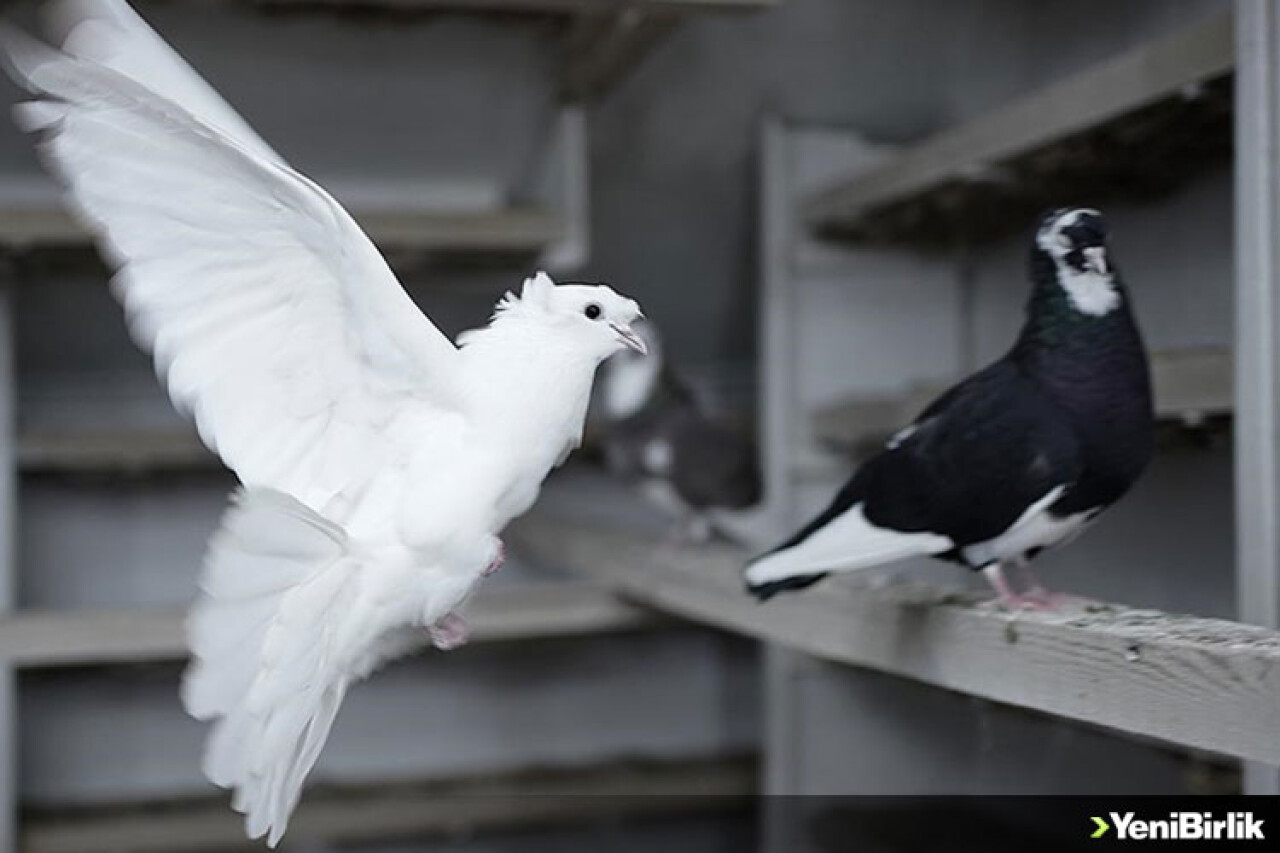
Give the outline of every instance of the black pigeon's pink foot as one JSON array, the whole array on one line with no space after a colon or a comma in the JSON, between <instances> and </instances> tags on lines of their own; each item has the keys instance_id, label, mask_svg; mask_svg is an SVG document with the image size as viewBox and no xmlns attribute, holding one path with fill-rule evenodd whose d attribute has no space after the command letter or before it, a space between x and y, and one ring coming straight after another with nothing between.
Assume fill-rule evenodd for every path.
<instances>
[{"instance_id":1,"label":"black pigeon's pink foot","mask_svg":"<svg viewBox=\"0 0 1280 853\"><path fill-rule=\"evenodd\" d=\"M449 612L428 629L433 645L438 649L448 651L463 645L469 640L470 628L466 621L457 612Z\"/></svg>"},{"instance_id":2,"label":"black pigeon's pink foot","mask_svg":"<svg viewBox=\"0 0 1280 853\"><path fill-rule=\"evenodd\" d=\"M505 562L506 558L506 552L505 545L499 538L497 552L495 556L482 572L482 576L486 577L494 574L501 569Z\"/></svg>"},{"instance_id":3,"label":"black pigeon's pink foot","mask_svg":"<svg viewBox=\"0 0 1280 853\"><path fill-rule=\"evenodd\" d=\"M1036 609L1054 611L1082 603L1085 599L1069 594L1050 591L1039 585L1034 585L1025 592L1022 597L1036 604Z\"/></svg>"},{"instance_id":4,"label":"black pigeon's pink foot","mask_svg":"<svg viewBox=\"0 0 1280 853\"><path fill-rule=\"evenodd\" d=\"M983 574L998 595L989 604L1009 610L1038 611L1049 611L1057 609L1057 604L1052 600L1058 596L1038 586L1034 587L1023 593L1018 593L1008 581L1000 564L996 563L983 569Z\"/></svg>"}]
</instances>

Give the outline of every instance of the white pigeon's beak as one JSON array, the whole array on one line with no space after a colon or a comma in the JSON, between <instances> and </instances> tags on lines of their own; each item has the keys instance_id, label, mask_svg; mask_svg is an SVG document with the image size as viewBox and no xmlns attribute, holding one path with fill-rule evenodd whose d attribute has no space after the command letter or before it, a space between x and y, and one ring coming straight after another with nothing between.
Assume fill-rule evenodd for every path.
<instances>
[{"instance_id":1,"label":"white pigeon's beak","mask_svg":"<svg viewBox=\"0 0 1280 853\"><path fill-rule=\"evenodd\" d=\"M1101 247L1090 247L1082 249L1082 253L1084 257L1084 266L1087 271L1100 275L1106 275L1109 270L1105 248Z\"/></svg>"},{"instance_id":2,"label":"white pigeon's beak","mask_svg":"<svg viewBox=\"0 0 1280 853\"><path fill-rule=\"evenodd\" d=\"M643 339L628 326L621 326L611 323L610 326L626 346L636 351L642 355L648 355L648 348Z\"/></svg>"}]
</instances>

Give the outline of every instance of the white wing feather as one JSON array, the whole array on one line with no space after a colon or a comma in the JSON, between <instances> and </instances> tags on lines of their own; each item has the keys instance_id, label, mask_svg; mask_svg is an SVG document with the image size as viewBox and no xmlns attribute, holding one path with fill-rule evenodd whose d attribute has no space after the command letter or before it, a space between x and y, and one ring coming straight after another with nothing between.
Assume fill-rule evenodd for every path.
<instances>
[{"instance_id":1,"label":"white wing feather","mask_svg":"<svg viewBox=\"0 0 1280 853\"><path fill-rule=\"evenodd\" d=\"M286 491L319 511L342 490L355 489L402 450L388 445L397 418L427 419L454 406L455 348L413 304L370 241L337 202L314 183L280 163L226 135L117 70L57 52L6 33L6 50L18 76L43 99L20 107L20 122L42 134L39 146L50 167L66 181L71 202L119 269L113 281L140 344L152 350L174 401L194 414L201 436L246 483Z\"/></svg>"},{"instance_id":2,"label":"white wing feather","mask_svg":"<svg viewBox=\"0 0 1280 853\"><path fill-rule=\"evenodd\" d=\"M244 120L241 116L125 3L108 0L56 0L43 8L51 32L61 36L63 52L111 69L143 85L162 98L184 107L194 118L220 132L260 158L284 165L284 161Z\"/></svg>"}]
</instances>

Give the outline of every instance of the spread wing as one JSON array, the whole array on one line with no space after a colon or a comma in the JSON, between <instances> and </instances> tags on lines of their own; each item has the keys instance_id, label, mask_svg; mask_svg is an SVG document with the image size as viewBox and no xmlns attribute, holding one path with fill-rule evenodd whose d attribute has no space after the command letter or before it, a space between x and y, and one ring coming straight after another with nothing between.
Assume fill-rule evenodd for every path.
<instances>
[{"instance_id":1,"label":"spread wing","mask_svg":"<svg viewBox=\"0 0 1280 853\"><path fill-rule=\"evenodd\" d=\"M415 307L369 239L329 194L282 162L225 103L131 11L116 3L91 6L64 4L63 13L88 15L72 28L64 53L6 31L3 42L13 73L37 98L19 107L19 122L36 134L44 160L65 183L69 202L117 269L113 283L138 341L152 351L174 401L194 415L201 437L245 483L283 490L318 509L343 490L353 489L399 453L393 439L454 410L456 347Z\"/></svg>"}]
</instances>

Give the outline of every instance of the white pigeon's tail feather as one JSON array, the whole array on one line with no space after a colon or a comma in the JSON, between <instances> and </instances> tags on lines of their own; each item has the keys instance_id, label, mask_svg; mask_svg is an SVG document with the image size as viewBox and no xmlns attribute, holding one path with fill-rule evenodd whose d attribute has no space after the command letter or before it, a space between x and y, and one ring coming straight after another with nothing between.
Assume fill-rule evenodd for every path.
<instances>
[{"instance_id":1,"label":"white pigeon's tail feather","mask_svg":"<svg viewBox=\"0 0 1280 853\"><path fill-rule=\"evenodd\" d=\"M779 592L809 586L830 572L846 572L868 568L914 556L940 554L953 546L949 538L929 533L906 533L877 526L867 520L859 503L826 523L752 562L745 571L748 590L763 600Z\"/></svg>"},{"instance_id":2,"label":"white pigeon's tail feather","mask_svg":"<svg viewBox=\"0 0 1280 853\"><path fill-rule=\"evenodd\" d=\"M216 785L234 789L233 806L245 815L249 837L267 836L273 848L283 834L302 785L328 735L352 674L335 653L335 637L349 624L358 590L358 567L344 531L289 496L269 490L240 491L211 542L201 584L202 594L188 621L188 638L193 660L183 682L183 701L189 713L201 720L216 720L206 746L203 771Z\"/></svg>"}]
</instances>

